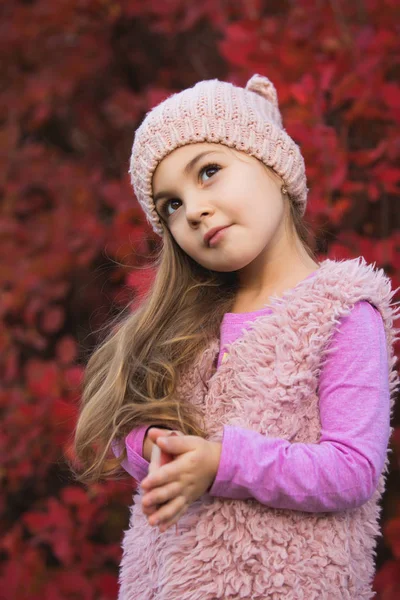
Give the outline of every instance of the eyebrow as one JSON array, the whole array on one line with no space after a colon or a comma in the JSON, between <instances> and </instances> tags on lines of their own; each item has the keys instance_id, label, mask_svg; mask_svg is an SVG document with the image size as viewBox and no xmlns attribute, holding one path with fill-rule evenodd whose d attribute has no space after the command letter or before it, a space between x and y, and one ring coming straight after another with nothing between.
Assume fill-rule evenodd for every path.
<instances>
[{"instance_id":1,"label":"eyebrow","mask_svg":"<svg viewBox=\"0 0 400 600\"><path fill-rule=\"evenodd\" d=\"M201 160L205 156L210 154L217 153L221 152L217 150L209 150L200 153L188 162L183 171L185 175L188 175L193 169L200 159ZM161 191L154 196L153 200L155 205L162 197L171 195L170 193L165 191Z\"/></svg>"}]
</instances>

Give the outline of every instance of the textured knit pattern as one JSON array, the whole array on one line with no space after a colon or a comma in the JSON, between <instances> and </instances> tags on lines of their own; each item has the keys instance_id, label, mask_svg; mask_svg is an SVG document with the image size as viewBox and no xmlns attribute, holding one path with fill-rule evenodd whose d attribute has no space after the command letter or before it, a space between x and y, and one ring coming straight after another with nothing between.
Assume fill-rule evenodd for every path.
<instances>
[{"instance_id":1,"label":"textured knit pattern","mask_svg":"<svg viewBox=\"0 0 400 600\"><path fill-rule=\"evenodd\" d=\"M150 111L136 132L131 155L130 170L132 184L137 198L155 232L162 236L163 230L152 197L152 176L159 162L176 148L187 144L204 142L219 143L244 152L257 158L270 167L283 179L292 201L300 205L302 216L306 210L307 188L304 160L298 146L282 127L282 119L279 109L276 89L269 79L260 75L254 75L243 88L216 79L199 82L193 87L172 95Z\"/></svg>"},{"instance_id":2,"label":"textured knit pattern","mask_svg":"<svg viewBox=\"0 0 400 600\"><path fill-rule=\"evenodd\" d=\"M379 533L379 501L384 490L388 462L387 458L373 497L360 507L332 513L310 513L294 510L270 508L253 499L238 500L211 497L208 493L191 505L179 521L178 536L173 527L163 534L149 526L141 507L142 491L134 496L129 529L124 533L119 600L264 600L268 598L275 600L368 600L374 597L371 585L373 576L376 538ZM393 327L394 318L400 311L391 304L393 296L390 281L381 269L374 269L362 258L346 261L323 261L316 276L271 301L274 312L253 322L252 326L230 346L229 358L215 371L219 347L218 339L211 342L194 369L183 375L179 388L182 399L200 407L203 411L209 440L221 441L224 424L251 429L266 436L283 438L293 443L318 443L321 433L318 397L318 382L324 361L329 354L330 342L341 319L350 313L355 303L365 299L380 311L385 329L389 362L388 377L392 408L399 382L394 351L394 343L400 330Z\"/></svg>"},{"instance_id":3,"label":"textured knit pattern","mask_svg":"<svg viewBox=\"0 0 400 600\"><path fill-rule=\"evenodd\" d=\"M251 325L252 321L261 316L273 313L272 310L267 304L265 307L254 311L242 313L225 313L222 320L220 328L220 350L218 360L217 367L227 359L229 352L224 353L226 348L228 351L229 344L239 337L243 331ZM303 285L303 282L316 275L318 270L316 270L303 279L298 285Z\"/></svg>"}]
</instances>

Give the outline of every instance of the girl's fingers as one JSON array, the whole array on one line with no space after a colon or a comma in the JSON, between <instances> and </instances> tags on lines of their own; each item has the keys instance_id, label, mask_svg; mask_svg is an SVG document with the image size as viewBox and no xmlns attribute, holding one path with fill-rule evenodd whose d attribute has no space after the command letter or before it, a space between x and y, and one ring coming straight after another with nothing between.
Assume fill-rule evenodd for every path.
<instances>
[{"instance_id":1,"label":"girl's fingers","mask_svg":"<svg viewBox=\"0 0 400 600\"><path fill-rule=\"evenodd\" d=\"M147 514L146 510L153 507L156 505L160 505L166 502L175 498L180 494L182 490L182 486L180 482L175 482L170 483L165 485L158 488L153 489L145 494L142 499L142 508L144 513Z\"/></svg>"},{"instance_id":2,"label":"girl's fingers","mask_svg":"<svg viewBox=\"0 0 400 600\"><path fill-rule=\"evenodd\" d=\"M160 532L164 532L178 522L179 520L188 509L188 507L186 503L181 510L175 515L175 517L168 521L165 521L160 524L159 528Z\"/></svg>"},{"instance_id":3,"label":"girl's fingers","mask_svg":"<svg viewBox=\"0 0 400 600\"><path fill-rule=\"evenodd\" d=\"M147 516L149 516L153 514L159 509L161 508L160 505L153 505L150 507L146 507L142 506L142 512Z\"/></svg>"},{"instance_id":4,"label":"girl's fingers","mask_svg":"<svg viewBox=\"0 0 400 600\"><path fill-rule=\"evenodd\" d=\"M178 496L163 506L154 514L150 516L148 520L150 525L153 526L159 524L163 521L167 521L171 520L187 505L186 500L183 496Z\"/></svg>"}]
</instances>

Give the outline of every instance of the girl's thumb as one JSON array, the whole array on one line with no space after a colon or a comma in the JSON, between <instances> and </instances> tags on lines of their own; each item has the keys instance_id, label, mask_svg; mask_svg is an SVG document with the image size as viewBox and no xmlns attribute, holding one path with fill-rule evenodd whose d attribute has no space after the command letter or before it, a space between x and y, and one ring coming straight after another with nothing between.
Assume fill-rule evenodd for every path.
<instances>
[{"instance_id":1,"label":"girl's thumb","mask_svg":"<svg viewBox=\"0 0 400 600\"><path fill-rule=\"evenodd\" d=\"M158 444L162 451L172 454L178 454L182 452L182 443L180 442L176 443L169 438L174 437L181 437L185 435L179 431L171 431L164 435L160 435L157 439L156 444Z\"/></svg>"},{"instance_id":2,"label":"girl's thumb","mask_svg":"<svg viewBox=\"0 0 400 600\"><path fill-rule=\"evenodd\" d=\"M181 436L185 435L179 431L162 431L157 437L155 441L152 449L152 453L149 468L149 473L151 473L155 470L161 466L170 462L173 458L173 452L168 452L165 448L164 450L157 445L157 440L162 437ZM157 431L160 432L160 430Z\"/></svg>"},{"instance_id":3,"label":"girl's thumb","mask_svg":"<svg viewBox=\"0 0 400 600\"><path fill-rule=\"evenodd\" d=\"M176 435L183 435L183 433L179 431L175 431L164 429L161 427L157 427L153 426L148 430L147 434L150 439L154 442L159 438L157 437L167 437L171 435L171 434Z\"/></svg>"}]
</instances>

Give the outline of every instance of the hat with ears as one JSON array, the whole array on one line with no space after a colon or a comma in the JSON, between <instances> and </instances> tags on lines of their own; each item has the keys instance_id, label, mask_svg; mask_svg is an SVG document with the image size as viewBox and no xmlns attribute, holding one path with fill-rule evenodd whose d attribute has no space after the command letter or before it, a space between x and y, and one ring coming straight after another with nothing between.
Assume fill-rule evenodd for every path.
<instances>
[{"instance_id":1,"label":"hat with ears","mask_svg":"<svg viewBox=\"0 0 400 600\"><path fill-rule=\"evenodd\" d=\"M192 87L172 95L148 112L135 134L130 163L130 175L135 194L155 232L162 236L164 231L152 197L152 179L154 171L161 160L175 149L184 145L203 142L219 143L246 153L255 157L274 170L282 179L292 202L299 205L301 215L305 214L308 191L303 157L298 146L284 130L275 87L267 77L254 74L244 88L217 79L201 81Z\"/></svg>"}]
</instances>

